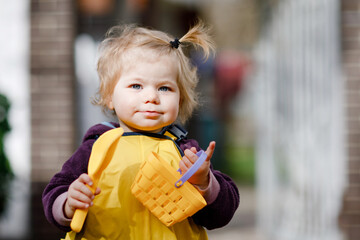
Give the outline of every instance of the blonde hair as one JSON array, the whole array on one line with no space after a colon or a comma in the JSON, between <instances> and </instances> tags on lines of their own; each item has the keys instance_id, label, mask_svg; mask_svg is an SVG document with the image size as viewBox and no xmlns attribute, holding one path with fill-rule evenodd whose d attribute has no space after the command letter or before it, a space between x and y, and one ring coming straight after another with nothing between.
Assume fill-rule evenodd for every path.
<instances>
[{"instance_id":1,"label":"blonde hair","mask_svg":"<svg viewBox=\"0 0 360 240\"><path fill-rule=\"evenodd\" d=\"M173 47L169 42L175 40L172 36L163 32L133 25L122 25L113 27L107 32L105 40L100 45L100 54L97 67L98 73L100 80L100 86L96 97L93 102L103 108L103 110L108 110L107 105L113 93L114 88L124 68L124 53L128 50L136 48L144 48L155 52L160 56L167 55L175 57L178 64L178 73L177 82L180 93L180 102L178 118L183 124L190 117L193 111L198 104L198 95L195 91L198 82L197 69L190 61L190 60L184 53L185 48L191 45L197 48L201 48L206 60L214 49L214 43L210 37L209 30L202 21L198 21L198 23L189 30L184 36L179 39L180 44L178 48Z\"/></svg>"}]
</instances>

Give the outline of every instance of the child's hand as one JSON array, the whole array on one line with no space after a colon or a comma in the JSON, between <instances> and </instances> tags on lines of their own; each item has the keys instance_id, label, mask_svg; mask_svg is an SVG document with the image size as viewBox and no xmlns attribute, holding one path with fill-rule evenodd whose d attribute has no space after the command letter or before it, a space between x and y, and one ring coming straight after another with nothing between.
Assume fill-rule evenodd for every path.
<instances>
[{"instance_id":1,"label":"child's hand","mask_svg":"<svg viewBox=\"0 0 360 240\"><path fill-rule=\"evenodd\" d=\"M93 184L90 178L87 174L84 173L70 185L68 191L67 198L64 209L65 216L69 218L72 218L76 209L80 208L81 209L87 208L93 205L92 201L96 195L100 193L100 188L97 188L94 195L92 192L86 185L86 184L90 186Z\"/></svg>"},{"instance_id":2,"label":"child's hand","mask_svg":"<svg viewBox=\"0 0 360 240\"><path fill-rule=\"evenodd\" d=\"M209 182L210 160L213 154L215 147L215 143L213 140L209 145L206 151L205 151L207 155L207 158L194 175L188 180L191 184L196 185L201 188L203 189L207 188ZM179 166L183 174L195 163L198 158L196 154L196 149L197 148L193 147L190 149L186 149L184 152L184 156L182 160L180 161Z\"/></svg>"}]
</instances>

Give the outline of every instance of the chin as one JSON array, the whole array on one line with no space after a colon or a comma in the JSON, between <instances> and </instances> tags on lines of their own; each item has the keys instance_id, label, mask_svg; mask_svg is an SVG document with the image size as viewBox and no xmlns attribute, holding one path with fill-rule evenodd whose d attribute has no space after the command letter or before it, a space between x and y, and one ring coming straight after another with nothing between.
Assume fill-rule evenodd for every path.
<instances>
[{"instance_id":1,"label":"chin","mask_svg":"<svg viewBox=\"0 0 360 240\"><path fill-rule=\"evenodd\" d=\"M160 131L163 127L164 126L139 126L130 127L132 128L130 129L134 132L140 132L142 131L155 133Z\"/></svg>"},{"instance_id":2,"label":"chin","mask_svg":"<svg viewBox=\"0 0 360 240\"><path fill-rule=\"evenodd\" d=\"M147 122L143 122L143 124L138 124L128 125L131 129L131 130L135 132L139 132L143 131L155 133L161 131L163 127L165 127L171 124L173 122L161 122L161 123L153 121L149 121Z\"/></svg>"},{"instance_id":3,"label":"chin","mask_svg":"<svg viewBox=\"0 0 360 240\"><path fill-rule=\"evenodd\" d=\"M140 130L144 131L154 133L160 132L161 131L163 127L159 127L161 128L157 127L153 128L149 127L150 128L143 128Z\"/></svg>"}]
</instances>

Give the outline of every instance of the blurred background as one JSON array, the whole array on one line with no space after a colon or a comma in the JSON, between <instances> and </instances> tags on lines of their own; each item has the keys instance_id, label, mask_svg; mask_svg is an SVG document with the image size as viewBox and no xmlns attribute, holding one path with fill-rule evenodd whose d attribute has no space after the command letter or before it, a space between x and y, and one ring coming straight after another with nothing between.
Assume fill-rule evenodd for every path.
<instances>
[{"instance_id":1,"label":"blurred background","mask_svg":"<svg viewBox=\"0 0 360 240\"><path fill-rule=\"evenodd\" d=\"M217 54L204 63L197 52L189 52L190 57L199 70L202 107L197 111L187 125L191 137L197 139L204 149L211 140L218 141L213 161L214 167L231 176L240 189L241 203L232 221L224 228L208 231L210 240L223 239L274 240L320 240L360 239L360 3L356 0L95 0L13 0L1 2L0 15L0 239L58 239L65 235L46 221L42 210L41 193L50 179L77 148L85 131L93 124L110 120L90 103L97 89L98 79L96 73L97 47L109 27L121 23L134 23L159 29L180 38L199 17L211 26L217 46Z\"/></svg>"}]
</instances>

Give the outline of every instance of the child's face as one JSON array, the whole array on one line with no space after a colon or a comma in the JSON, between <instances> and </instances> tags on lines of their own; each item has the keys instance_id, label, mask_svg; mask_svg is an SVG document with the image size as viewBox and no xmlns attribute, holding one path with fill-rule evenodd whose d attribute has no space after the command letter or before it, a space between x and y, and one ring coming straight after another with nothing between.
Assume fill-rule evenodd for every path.
<instances>
[{"instance_id":1,"label":"child's face","mask_svg":"<svg viewBox=\"0 0 360 240\"><path fill-rule=\"evenodd\" d=\"M155 56L138 57L135 50L135 58L132 59L132 64L123 71L116 85L112 96L108 104L108 107L115 110L117 116L121 127L127 132L136 132L141 131L158 132L164 127L174 122L177 118L179 109L180 97L180 92L176 81L177 75L177 69L174 60L168 56L153 57Z\"/></svg>"}]
</instances>

